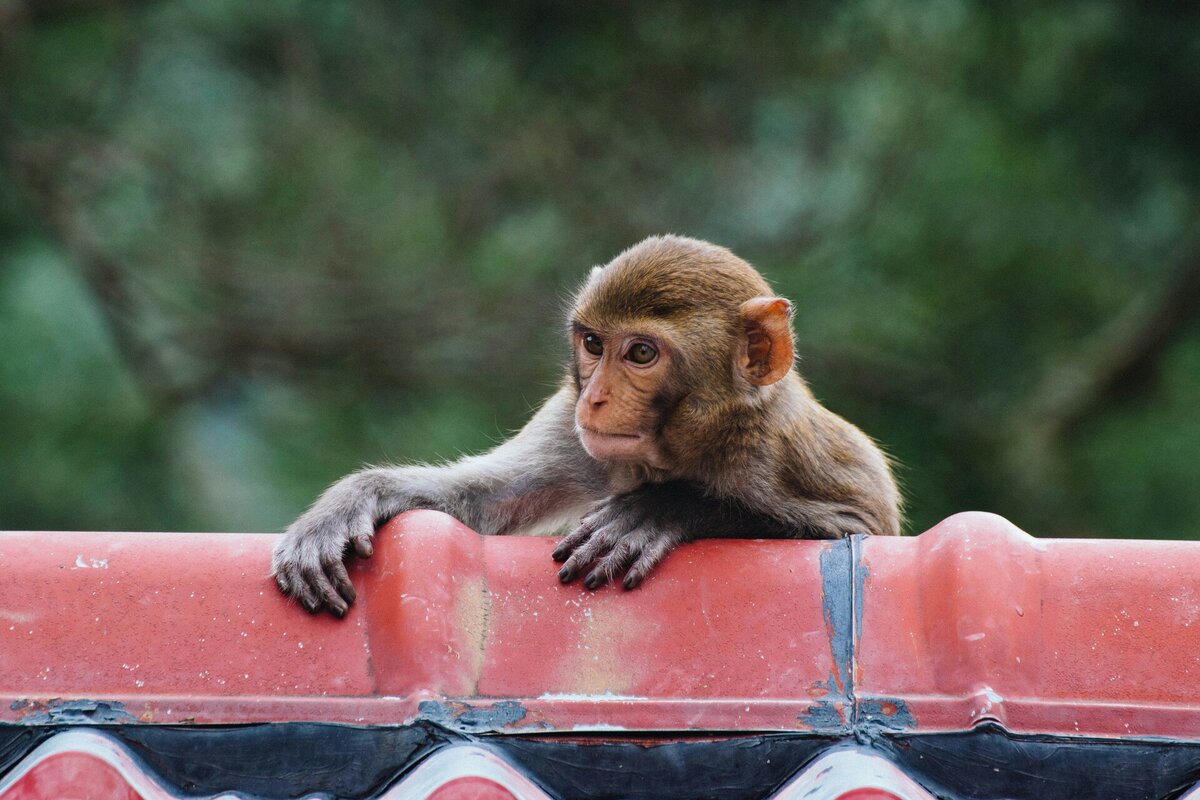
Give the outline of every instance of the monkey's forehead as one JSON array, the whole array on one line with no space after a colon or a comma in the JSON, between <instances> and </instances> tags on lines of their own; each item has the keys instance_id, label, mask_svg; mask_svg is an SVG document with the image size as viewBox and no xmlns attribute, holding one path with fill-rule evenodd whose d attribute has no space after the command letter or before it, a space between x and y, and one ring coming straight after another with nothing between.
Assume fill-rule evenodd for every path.
<instances>
[{"instance_id":1,"label":"monkey's forehead","mask_svg":"<svg viewBox=\"0 0 1200 800\"><path fill-rule=\"evenodd\" d=\"M737 321L741 304L757 294L751 286L726 285L697 279L686 272L671 272L654 275L641 271L614 273L606 270L597 280L589 282L578 295L572 311L572 319L596 330L617 330L657 325L673 329L694 327L699 319L731 325Z\"/></svg>"},{"instance_id":2,"label":"monkey's forehead","mask_svg":"<svg viewBox=\"0 0 1200 800\"><path fill-rule=\"evenodd\" d=\"M667 335L716 326L721 329L736 327L739 323L739 309L742 303L756 295L745 291L721 293L698 291L684 284L646 285L636 292L629 291L629 285L612 285L606 282L586 288L580 295L571 314L572 323L598 331L613 332L636 330L648 332L659 331Z\"/></svg>"},{"instance_id":3,"label":"monkey's forehead","mask_svg":"<svg viewBox=\"0 0 1200 800\"><path fill-rule=\"evenodd\" d=\"M770 286L749 264L725 249L705 242L679 237L652 237L622 253L605 266L593 269L577 298L576 308L590 315L612 319L645 318L673 318L692 313L730 313L749 298L773 294Z\"/></svg>"},{"instance_id":4,"label":"monkey's forehead","mask_svg":"<svg viewBox=\"0 0 1200 800\"><path fill-rule=\"evenodd\" d=\"M598 328L616 328L633 325L646 321L680 321L699 313L713 313L729 303L713 304L698 298L677 295L669 291L650 290L634 294L626 292L601 290L582 294L577 303L574 316L577 320Z\"/></svg>"}]
</instances>

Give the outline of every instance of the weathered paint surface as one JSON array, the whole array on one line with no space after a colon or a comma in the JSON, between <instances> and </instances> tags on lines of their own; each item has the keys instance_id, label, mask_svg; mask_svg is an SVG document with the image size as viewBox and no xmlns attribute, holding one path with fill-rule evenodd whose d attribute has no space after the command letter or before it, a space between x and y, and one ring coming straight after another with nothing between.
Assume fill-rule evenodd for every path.
<instances>
[{"instance_id":1,"label":"weathered paint surface","mask_svg":"<svg viewBox=\"0 0 1200 800\"><path fill-rule=\"evenodd\" d=\"M902 699L918 730L961 730L982 721L996 721L1012 732L1119 737L1200 738L1200 703L1195 690L1200 674L1200 542L1037 540L996 515L973 513L954 516L915 539L872 538L862 541L861 566L868 570L856 658L858 698Z\"/></svg>"},{"instance_id":2,"label":"weathered paint surface","mask_svg":"<svg viewBox=\"0 0 1200 800\"><path fill-rule=\"evenodd\" d=\"M0 565L7 577L0 595L0 720L45 724L47 709L79 699L103 701L141 722L202 723L305 720L392 724L426 719L466 732L493 730L571 730L806 729L799 719L824 694L823 681L836 670L823 617L819 563L822 542L740 542L733 560L726 542L706 542L681 550L637 592L610 587L594 593L557 582L549 538L479 536L443 514L414 511L381 531L373 559L350 566L360 597L345 620L309 615L279 595L267 573L274 535L25 533L0 534ZM745 614L770 620L763 626L746 624Z\"/></svg>"},{"instance_id":3,"label":"weathered paint surface","mask_svg":"<svg viewBox=\"0 0 1200 800\"><path fill-rule=\"evenodd\" d=\"M1193 695L1200 668L1200 543L1034 540L991 514L959 514L918 538L854 538L835 542L712 540L681 548L635 592L608 587L594 593L557 582L549 538L478 536L444 514L412 511L381 530L373 559L350 566L360 597L345 620L309 615L280 596L267 574L274 535L0 533L0 720L27 724L218 723L313 720L359 724L395 724L426 720L463 732L618 731L775 731L847 736L868 743L884 733L959 731L993 720L1016 732L1113 737L1200 737L1200 708Z\"/></svg>"},{"instance_id":4,"label":"weathered paint surface","mask_svg":"<svg viewBox=\"0 0 1200 800\"><path fill-rule=\"evenodd\" d=\"M424 719L447 728L469 732L484 732L517 728L526 716L526 711L519 703L512 701L502 701L486 706L474 706L468 703L452 702L422 701L419 706L420 716Z\"/></svg>"},{"instance_id":5,"label":"weathered paint surface","mask_svg":"<svg viewBox=\"0 0 1200 800\"><path fill-rule=\"evenodd\" d=\"M113 724L136 723L138 719L126 711L121 703L90 700L67 700L55 699L44 702L27 700L12 701L9 709L20 714L22 721L28 724L45 725L76 724Z\"/></svg>"}]
</instances>

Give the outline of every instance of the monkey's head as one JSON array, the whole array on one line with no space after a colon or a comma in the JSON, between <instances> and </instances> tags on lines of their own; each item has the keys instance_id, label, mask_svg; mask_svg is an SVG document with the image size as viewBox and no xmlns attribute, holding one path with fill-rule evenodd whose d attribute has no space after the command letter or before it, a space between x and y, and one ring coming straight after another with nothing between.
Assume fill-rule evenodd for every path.
<instances>
[{"instance_id":1,"label":"monkey's head","mask_svg":"<svg viewBox=\"0 0 1200 800\"><path fill-rule=\"evenodd\" d=\"M573 378L579 391L575 415L577 432L586 451L597 460L629 462L662 469L676 468L683 453L703 451L706 431L728 427L728 419L761 402L764 389L790 373L794 356L790 302L774 295L765 280L747 263L724 248L681 236L650 237L617 256L607 266L595 268L577 297L571 316Z\"/></svg>"}]
</instances>

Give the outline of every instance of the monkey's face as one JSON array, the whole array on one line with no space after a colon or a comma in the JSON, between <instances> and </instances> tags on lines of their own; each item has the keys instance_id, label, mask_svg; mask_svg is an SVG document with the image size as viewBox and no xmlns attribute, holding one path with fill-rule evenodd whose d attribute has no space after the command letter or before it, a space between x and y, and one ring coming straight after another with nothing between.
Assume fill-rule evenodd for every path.
<instances>
[{"instance_id":1,"label":"monkey's face","mask_svg":"<svg viewBox=\"0 0 1200 800\"><path fill-rule=\"evenodd\" d=\"M574 360L580 391L575 413L576 429L585 450L596 460L639 463L658 468L666 468L665 458L658 441L658 435L670 394L668 388L672 365L672 348L664 332L651 329L598 331L577 324L573 330Z\"/></svg>"}]
</instances>

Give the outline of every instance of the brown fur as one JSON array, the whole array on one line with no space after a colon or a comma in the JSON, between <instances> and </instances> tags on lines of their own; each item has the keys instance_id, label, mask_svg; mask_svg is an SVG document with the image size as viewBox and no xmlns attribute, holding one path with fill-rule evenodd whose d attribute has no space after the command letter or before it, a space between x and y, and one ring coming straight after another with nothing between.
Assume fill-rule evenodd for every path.
<instances>
[{"instance_id":1,"label":"brown fur","mask_svg":"<svg viewBox=\"0 0 1200 800\"><path fill-rule=\"evenodd\" d=\"M776 385L756 386L736 375L731 365L745 332L738 310L746 301L773 295L769 285L749 264L726 249L693 239L654 236L622 253L588 282L578 297L575 318L599 329L634 328L651 321L675 329L683 366L673 378L669 391L679 398L661 419L661 443L674 465L661 479L686 478L794 524L799 534L829 539L852 531L891 536L900 532L900 499L885 456L860 430L820 405L794 369Z\"/></svg>"}]
</instances>

